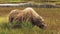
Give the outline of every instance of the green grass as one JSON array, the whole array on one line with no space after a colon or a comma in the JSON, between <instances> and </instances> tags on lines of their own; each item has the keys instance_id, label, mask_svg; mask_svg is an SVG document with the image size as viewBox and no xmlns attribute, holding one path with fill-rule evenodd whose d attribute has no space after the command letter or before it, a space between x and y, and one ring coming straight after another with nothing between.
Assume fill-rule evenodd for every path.
<instances>
[{"instance_id":1,"label":"green grass","mask_svg":"<svg viewBox=\"0 0 60 34\"><path fill-rule=\"evenodd\" d=\"M0 3L4 3L15 2L23 2L25 0L0 0Z\"/></svg>"},{"instance_id":2,"label":"green grass","mask_svg":"<svg viewBox=\"0 0 60 34\"><path fill-rule=\"evenodd\" d=\"M20 2L24 0L22 0L0 0L2 2Z\"/></svg>"},{"instance_id":3,"label":"green grass","mask_svg":"<svg viewBox=\"0 0 60 34\"><path fill-rule=\"evenodd\" d=\"M32 26L32 24L29 22L16 23L16 22L13 22L13 24L10 23L7 23L7 21L5 21L5 19L2 20L0 20L1 22L0 22L0 29L1 31L0 31L0 34L17 34L18 33L18 34L39 34L42 29L39 29L37 26L35 27ZM20 25L21 26L21 28L14 28L15 25ZM6 18L6 17L3 17L3 18ZM2 18L1 19L2 19Z\"/></svg>"},{"instance_id":4,"label":"green grass","mask_svg":"<svg viewBox=\"0 0 60 34\"><path fill-rule=\"evenodd\" d=\"M38 14L42 16L43 17L45 21L43 21L47 24L47 28L45 29L40 29L40 28L36 26L32 27L31 23L30 22L26 23L25 22L20 26L23 28L15 28L17 29L12 28L10 28L16 24L10 25L12 24L7 23L8 21L8 15L11 10L16 9L25 9L20 7L19 8L17 7L2 7L4 8L0 7L0 34L60 34L60 8L34 8L34 10L36 10ZM9 8L9 9L8 10L8 8Z\"/></svg>"},{"instance_id":5,"label":"green grass","mask_svg":"<svg viewBox=\"0 0 60 34\"><path fill-rule=\"evenodd\" d=\"M38 27L37 26L33 27L33 25L29 22L17 23L13 22L13 24L12 24L5 22L6 23L2 22L1 21L0 27L0 31L1 29L0 34L56 34L54 32L56 31L50 30L46 29L48 30L41 29ZM18 24L20 24L21 28L12 28L16 25Z\"/></svg>"}]
</instances>

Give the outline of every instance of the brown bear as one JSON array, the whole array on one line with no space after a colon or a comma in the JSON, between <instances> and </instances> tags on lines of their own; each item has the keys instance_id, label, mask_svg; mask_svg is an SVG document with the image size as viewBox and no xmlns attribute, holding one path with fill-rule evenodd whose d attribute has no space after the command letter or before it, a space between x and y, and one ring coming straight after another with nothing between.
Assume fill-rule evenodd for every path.
<instances>
[{"instance_id":1,"label":"brown bear","mask_svg":"<svg viewBox=\"0 0 60 34\"><path fill-rule=\"evenodd\" d=\"M13 20L20 22L25 21L29 21L34 25L36 25L40 27L41 28L43 28L47 26L44 24L44 20L41 16L37 14L35 10L29 7L27 8L23 9L25 10L20 10L16 9L11 11L9 15L9 22L13 22Z\"/></svg>"}]
</instances>

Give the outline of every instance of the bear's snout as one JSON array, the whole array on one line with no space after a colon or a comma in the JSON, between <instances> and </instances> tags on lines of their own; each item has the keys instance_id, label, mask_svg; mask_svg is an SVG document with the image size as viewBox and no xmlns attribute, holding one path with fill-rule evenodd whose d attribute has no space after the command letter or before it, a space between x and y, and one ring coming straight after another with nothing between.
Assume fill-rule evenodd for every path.
<instances>
[{"instance_id":1,"label":"bear's snout","mask_svg":"<svg viewBox=\"0 0 60 34\"><path fill-rule=\"evenodd\" d=\"M47 25L43 23L39 26L41 29L45 29L47 26Z\"/></svg>"}]
</instances>

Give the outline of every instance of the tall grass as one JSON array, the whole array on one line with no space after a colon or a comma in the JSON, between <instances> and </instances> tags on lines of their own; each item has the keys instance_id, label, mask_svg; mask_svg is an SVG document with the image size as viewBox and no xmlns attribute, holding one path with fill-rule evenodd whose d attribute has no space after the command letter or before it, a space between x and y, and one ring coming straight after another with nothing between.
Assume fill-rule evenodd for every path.
<instances>
[{"instance_id":1,"label":"tall grass","mask_svg":"<svg viewBox=\"0 0 60 34\"><path fill-rule=\"evenodd\" d=\"M44 29L46 30L43 29L38 28L40 27L34 26L30 23L32 22L21 22L23 23L18 22L18 23L14 21L15 22L9 23L6 22L8 21L4 21L8 18L6 16L4 17L2 17L6 19L0 20L1 21L0 24L0 34L57 34L57 31L55 30ZM16 26L15 27L15 25L16 25ZM1 18L1 19L2 19L2 18Z\"/></svg>"},{"instance_id":2,"label":"tall grass","mask_svg":"<svg viewBox=\"0 0 60 34\"><path fill-rule=\"evenodd\" d=\"M0 34L17 34L18 31L18 34L37 34L39 30L42 30L40 29L36 26L37 27L32 27L34 26L30 23L32 22L24 22L20 23L14 22L12 23L1 23L0 26L0 30L1 30ZM17 27L17 28L16 29L16 27Z\"/></svg>"}]
</instances>

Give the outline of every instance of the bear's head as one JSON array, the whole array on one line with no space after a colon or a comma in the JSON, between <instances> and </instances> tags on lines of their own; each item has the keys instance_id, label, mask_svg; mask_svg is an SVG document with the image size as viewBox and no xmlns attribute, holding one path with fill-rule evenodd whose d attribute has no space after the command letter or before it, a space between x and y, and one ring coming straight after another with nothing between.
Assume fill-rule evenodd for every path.
<instances>
[{"instance_id":1,"label":"bear's head","mask_svg":"<svg viewBox=\"0 0 60 34\"><path fill-rule=\"evenodd\" d=\"M31 20L32 24L37 26L42 29L44 29L48 26L44 23L44 19L41 17L37 17L39 18L32 18Z\"/></svg>"}]
</instances>

